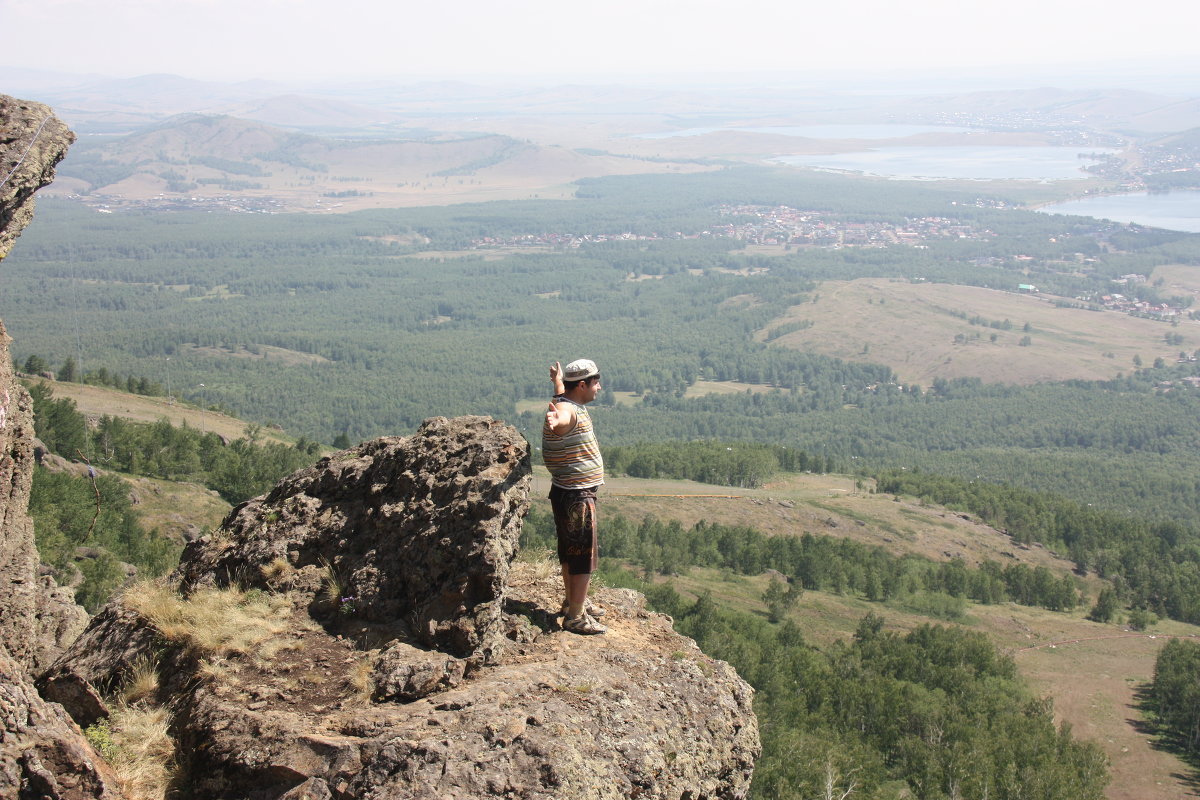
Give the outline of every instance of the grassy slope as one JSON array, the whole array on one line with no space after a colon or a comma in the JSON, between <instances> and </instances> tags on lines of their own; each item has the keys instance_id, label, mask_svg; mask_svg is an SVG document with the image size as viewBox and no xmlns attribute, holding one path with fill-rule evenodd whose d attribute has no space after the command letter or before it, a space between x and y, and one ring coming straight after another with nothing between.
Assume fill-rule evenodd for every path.
<instances>
[{"instance_id":1,"label":"grassy slope","mask_svg":"<svg viewBox=\"0 0 1200 800\"><path fill-rule=\"evenodd\" d=\"M151 423L165 418L177 427L184 425L206 432L212 432L231 440L243 437L248 422L220 413L201 409L184 402L170 401L164 397L151 397L131 394L106 387L44 380L51 386L55 398L74 400L79 412L92 419L107 415L125 418L138 422ZM263 428L259 437L268 440L292 445L296 441L275 430Z\"/></svg>"},{"instance_id":2,"label":"grassy slope","mask_svg":"<svg viewBox=\"0 0 1200 800\"><path fill-rule=\"evenodd\" d=\"M767 326L808 319L813 326L780 337L775 344L853 361L888 364L904 382L928 385L934 378L985 377L986 381L1020 384L1077 379L1101 380L1132 370L1135 354L1148 366L1157 356L1173 362L1182 349L1190 352L1200 346L1200 334L1192 322L1178 326L1119 313L1056 308L1051 298L974 287L943 284L917 284L878 278L865 278L852 281L826 281L814 293L818 302L793 307L788 314ZM1197 284L1196 268L1176 267L1169 271L1177 284L1185 278ZM1011 330L999 330L967 321L976 315L989 321L1011 320ZM1179 347L1165 344L1165 333L1179 333L1185 340ZM968 344L955 344L957 334L966 335ZM1019 344L1026 334L1032 341L1028 347ZM1027 322L1033 329L1027 333L1021 329Z\"/></svg>"}]
</instances>

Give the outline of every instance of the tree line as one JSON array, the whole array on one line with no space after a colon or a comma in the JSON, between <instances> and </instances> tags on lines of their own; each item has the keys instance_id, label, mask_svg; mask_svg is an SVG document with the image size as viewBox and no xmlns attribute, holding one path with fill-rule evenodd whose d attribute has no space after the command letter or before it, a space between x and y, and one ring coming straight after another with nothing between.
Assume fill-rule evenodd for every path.
<instances>
[{"instance_id":1,"label":"tree line","mask_svg":"<svg viewBox=\"0 0 1200 800\"><path fill-rule=\"evenodd\" d=\"M671 478L744 488L758 487L781 472L805 472L824 473L833 471L833 466L827 459L793 448L763 443L714 441L707 442L644 443L606 448L604 452L605 469L612 474L622 474L640 478Z\"/></svg>"},{"instance_id":2,"label":"tree line","mask_svg":"<svg viewBox=\"0 0 1200 800\"><path fill-rule=\"evenodd\" d=\"M1083 505L1063 497L979 481L970 481L916 471L896 471L879 475L877 491L915 496L951 508L971 511L989 524L1006 531L1019 543L1039 542L1071 558L1080 572L1093 570L1112 583L1113 601L1160 616L1200 624L1200 531L1177 521L1124 515Z\"/></svg>"},{"instance_id":3,"label":"tree line","mask_svg":"<svg viewBox=\"0 0 1200 800\"><path fill-rule=\"evenodd\" d=\"M959 559L940 563L913 555L895 556L884 549L848 539L811 534L769 536L749 526L731 526L701 521L688 528L677 521L665 522L649 517L637 524L619 515L605 518L602 553L606 560L636 563L650 575L675 575L695 566L725 569L744 575L758 575L774 569L804 588L854 596L947 619L959 619L965 612L967 600L989 604L1009 601L1056 611L1070 611L1082 601L1081 589L1072 575L1057 575L1045 567L1014 563L1003 566L990 560L971 568ZM526 518L522 535L524 545L555 547L554 521L549 513L534 507Z\"/></svg>"}]
</instances>

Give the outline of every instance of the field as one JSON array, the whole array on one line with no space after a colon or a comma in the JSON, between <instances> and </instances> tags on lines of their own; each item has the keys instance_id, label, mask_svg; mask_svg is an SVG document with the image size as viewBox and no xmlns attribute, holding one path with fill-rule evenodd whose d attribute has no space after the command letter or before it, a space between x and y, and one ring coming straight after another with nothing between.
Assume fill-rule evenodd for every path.
<instances>
[{"instance_id":1,"label":"field","mask_svg":"<svg viewBox=\"0 0 1200 800\"><path fill-rule=\"evenodd\" d=\"M161 480L117 473L131 485L131 497L136 498L135 507L146 529L156 528L177 542L200 535L205 531L215 529L232 507L214 492L198 484Z\"/></svg>"},{"instance_id":2,"label":"field","mask_svg":"<svg viewBox=\"0 0 1200 800\"><path fill-rule=\"evenodd\" d=\"M814 292L814 302L794 307L784 316L772 321L768 328L789 322L809 320L812 327L781 336L774 344L865 363L888 363L903 382L927 385L936 378L985 377L987 381L1027 385L1047 381L1107 379L1134 369L1133 358L1138 356L1146 366L1160 356L1172 364L1181 350L1191 351L1200 346L1200 323L1189 321L1177 326L1115 312L1056 307L1052 298L967 286L915 283L877 278L866 278L849 281L826 281ZM1197 268L1173 267L1171 272L1200 284ZM972 317L1012 325L1008 330L969 324ZM1164 335L1176 332L1184 338L1181 346L1166 345Z\"/></svg>"},{"instance_id":3,"label":"field","mask_svg":"<svg viewBox=\"0 0 1200 800\"><path fill-rule=\"evenodd\" d=\"M229 440L244 437L247 425L245 421L217 412L201 409L186 403L165 398L130 394L103 387L76 383L54 381L49 383L56 399L72 399L80 412L90 419L97 419L103 415L117 416L144 423L156 422L165 418L175 426L187 426L201 431L215 433ZM262 428L259 435L267 440L290 444L295 441L274 429Z\"/></svg>"}]
</instances>

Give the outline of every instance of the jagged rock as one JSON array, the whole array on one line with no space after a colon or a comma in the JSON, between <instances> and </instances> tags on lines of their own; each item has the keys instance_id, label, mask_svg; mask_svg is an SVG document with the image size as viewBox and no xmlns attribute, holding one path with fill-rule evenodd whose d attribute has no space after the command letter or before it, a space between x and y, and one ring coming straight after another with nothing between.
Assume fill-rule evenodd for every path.
<instances>
[{"instance_id":1,"label":"jagged rock","mask_svg":"<svg viewBox=\"0 0 1200 800\"><path fill-rule=\"evenodd\" d=\"M14 241L32 218L34 205L33 194L53 180L55 167L76 137L45 105L0 95L0 261L7 255Z\"/></svg>"},{"instance_id":2,"label":"jagged rock","mask_svg":"<svg viewBox=\"0 0 1200 800\"><path fill-rule=\"evenodd\" d=\"M669 618L646 611L643 597L627 590L602 591L610 633L586 638L562 631L557 616L562 591L557 564L531 565L512 562L529 486L528 446L514 429L486 418L430 419L414 437L380 439L332 456L282 482L272 492L233 510L220 531L189 546L173 579L194 598L234 580L288 604L291 626L239 654L215 655L171 639L148 619L114 601L45 676L42 688L81 720L102 712L99 695L121 682L131 663L151 657L159 662L160 700L176 710L171 730L193 800L253 797L268 800L451 800L471 798L742 798L747 793L759 743L751 690L727 664L704 656L692 641L673 632ZM322 558L333 563L355 600L341 605L322 600Z\"/></svg>"},{"instance_id":3,"label":"jagged rock","mask_svg":"<svg viewBox=\"0 0 1200 800\"><path fill-rule=\"evenodd\" d=\"M371 621L407 620L423 642L460 657L487 657L496 640L505 576L517 545L521 519L528 509L529 457L527 444L515 429L481 416L453 419L428 419L413 437L385 437L333 455L279 483L270 493L234 508L217 533L187 546L176 575L185 591L204 585L222 585L234 578L268 586L262 575L274 561L282 559L293 569L328 565L338 576L339 595L352 598L358 614Z\"/></svg>"},{"instance_id":4,"label":"jagged rock","mask_svg":"<svg viewBox=\"0 0 1200 800\"><path fill-rule=\"evenodd\" d=\"M34 461L34 436L30 395L16 382L8 347L9 338L0 322L0 797L72 800L120 798L114 778L61 707L40 698L29 678L29 671L46 665L82 627L87 614L73 602L71 590L58 588L52 578L39 575L39 560L27 508ZM52 179L55 164L62 158L74 135L43 106L0 95L0 261L31 217L33 193Z\"/></svg>"},{"instance_id":5,"label":"jagged rock","mask_svg":"<svg viewBox=\"0 0 1200 800\"><path fill-rule=\"evenodd\" d=\"M87 627L89 616L84 608L76 603L73 589L59 586L52 576L39 576L42 597L37 610L37 621L38 625L33 664L33 672L47 668Z\"/></svg>"},{"instance_id":6,"label":"jagged rock","mask_svg":"<svg viewBox=\"0 0 1200 800\"><path fill-rule=\"evenodd\" d=\"M36 686L44 699L61 704L81 727L87 727L110 713L102 697L115 692L142 658L152 657L160 647L160 635L140 615L122 607L118 601L108 605L92 618L83 634L77 637L65 653L37 679Z\"/></svg>"},{"instance_id":7,"label":"jagged rock","mask_svg":"<svg viewBox=\"0 0 1200 800\"><path fill-rule=\"evenodd\" d=\"M0 588L0 641L4 642L12 658L27 670L32 666L37 647L34 640L37 607L42 588L36 579L39 561L34 541L33 526L27 510L33 467L32 437L33 431L31 401L27 392L13 379L6 335L0 322Z\"/></svg>"},{"instance_id":8,"label":"jagged rock","mask_svg":"<svg viewBox=\"0 0 1200 800\"><path fill-rule=\"evenodd\" d=\"M16 382L8 347L9 339L0 321L0 640L6 645L9 655L25 670L41 668L60 650L60 636L78 627L78 616L64 604L64 596L52 582L38 580L39 561L27 508L34 461L32 408L28 393ZM34 192L52 180L55 168L75 136L43 105L0 95L0 261L32 216ZM68 615L60 620L53 617L57 610ZM43 637L49 631L50 642Z\"/></svg>"},{"instance_id":9,"label":"jagged rock","mask_svg":"<svg viewBox=\"0 0 1200 800\"><path fill-rule=\"evenodd\" d=\"M99 759L73 722L58 705L45 702L28 682L21 667L0 647L0 798L35 798L49 800L116 800L120 797L115 778L103 761Z\"/></svg>"}]
</instances>

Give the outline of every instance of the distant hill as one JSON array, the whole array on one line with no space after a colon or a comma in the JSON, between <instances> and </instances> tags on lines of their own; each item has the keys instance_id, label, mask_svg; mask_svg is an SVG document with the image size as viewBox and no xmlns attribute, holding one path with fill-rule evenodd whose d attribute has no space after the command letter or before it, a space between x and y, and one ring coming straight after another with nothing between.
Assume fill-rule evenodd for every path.
<instances>
[{"instance_id":1,"label":"distant hill","mask_svg":"<svg viewBox=\"0 0 1200 800\"><path fill-rule=\"evenodd\" d=\"M360 129L385 123L393 123L399 120L398 114L332 99L314 97L297 94L287 94L251 101L224 109L227 113L238 118L289 128L336 129Z\"/></svg>"},{"instance_id":2,"label":"distant hill","mask_svg":"<svg viewBox=\"0 0 1200 800\"><path fill-rule=\"evenodd\" d=\"M1200 125L1200 100L1175 98L1152 93L1127 90L1067 90L1047 87L1028 90L992 91L950 95L938 95L906 100L905 104L915 111L987 115L1032 115L1031 123L1041 120L1047 123L1085 122L1091 126L1123 131L1151 133L1175 131Z\"/></svg>"},{"instance_id":3,"label":"distant hill","mask_svg":"<svg viewBox=\"0 0 1200 800\"><path fill-rule=\"evenodd\" d=\"M561 197L574 191L566 185L582 177L705 169L700 164L583 153L558 146L546 146L499 134L416 132L347 139L312 135L226 114L187 113L148 125L119 138L100 137L83 140L59 167L59 179L47 194L79 194L106 204L216 204L237 210L307 211L333 208L413 206L486 199L526 199L549 189ZM286 119L292 128L324 120L324 128L365 124L370 119L387 124L389 115L347 104L290 96L263 102L246 109L261 117Z\"/></svg>"}]
</instances>

